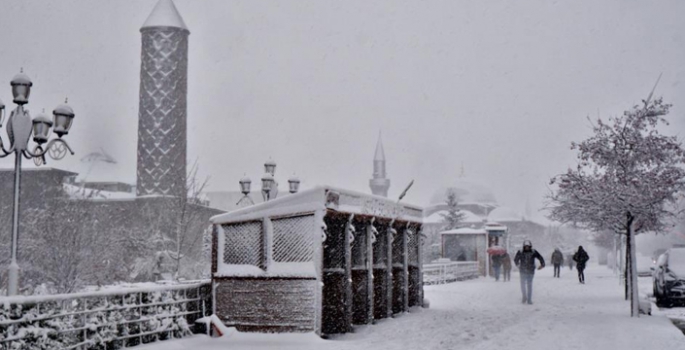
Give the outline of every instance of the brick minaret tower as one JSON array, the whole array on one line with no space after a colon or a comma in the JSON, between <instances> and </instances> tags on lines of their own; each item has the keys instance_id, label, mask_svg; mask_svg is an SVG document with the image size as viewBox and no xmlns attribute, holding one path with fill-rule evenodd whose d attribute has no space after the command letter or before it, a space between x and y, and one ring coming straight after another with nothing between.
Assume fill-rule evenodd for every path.
<instances>
[{"instance_id":1,"label":"brick minaret tower","mask_svg":"<svg viewBox=\"0 0 685 350\"><path fill-rule=\"evenodd\" d=\"M139 115L137 161L137 196L164 195L186 196L187 92L188 39L190 33L172 1L168 0L160 0L151 13L140 30L142 37L142 46L139 101Z\"/></svg>"}]
</instances>

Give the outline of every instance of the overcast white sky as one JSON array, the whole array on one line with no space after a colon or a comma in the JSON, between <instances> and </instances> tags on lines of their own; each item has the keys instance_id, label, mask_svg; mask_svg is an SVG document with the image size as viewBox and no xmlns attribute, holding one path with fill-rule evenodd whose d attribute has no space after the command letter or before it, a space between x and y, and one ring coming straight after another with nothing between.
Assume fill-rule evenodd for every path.
<instances>
[{"instance_id":1,"label":"overcast white sky","mask_svg":"<svg viewBox=\"0 0 685 350\"><path fill-rule=\"evenodd\" d=\"M270 157L278 162L277 176L283 182L295 171L307 187L323 183L367 192L377 134L382 130L391 181L390 196L395 198L410 179L417 180L407 199L424 205L436 189L457 178L462 163L467 176L490 185L501 204L523 211L527 197L535 210L541 203L548 179L574 163L575 156L569 149L570 142L590 135L586 116L617 114L646 97L660 72L664 74L656 93L674 104L671 133L679 133L685 125L685 1L436 1L230 1L174 0L190 31L188 118L188 161L199 158L202 173L210 176L212 190L238 190L238 180L245 173L256 181L263 172L262 164ZM0 23L0 97L8 106L11 101L9 82L21 66L34 82L29 110L51 110L67 96L77 115L69 139L78 155L50 165L78 171L80 157L102 147L120 162L118 177L126 182L135 179L140 52L140 27L158 0L3 0ZM11 167L12 160L2 159L0 166Z\"/></svg>"}]
</instances>

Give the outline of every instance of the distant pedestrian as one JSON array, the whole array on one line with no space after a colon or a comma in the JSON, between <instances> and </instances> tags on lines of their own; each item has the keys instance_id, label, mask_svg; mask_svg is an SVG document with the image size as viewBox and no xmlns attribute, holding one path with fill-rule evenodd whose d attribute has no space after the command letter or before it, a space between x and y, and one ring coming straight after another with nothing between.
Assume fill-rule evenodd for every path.
<instances>
[{"instance_id":1,"label":"distant pedestrian","mask_svg":"<svg viewBox=\"0 0 685 350\"><path fill-rule=\"evenodd\" d=\"M573 259L576 263L576 267L578 271L579 282L583 284L585 283L584 269L585 269L587 261L589 260L589 256L582 246L579 246L578 251L574 254Z\"/></svg>"},{"instance_id":2,"label":"distant pedestrian","mask_svg":"<svg viewBox=\"0 0 685 350\"><path fill-rule=\"evenodd\" d=\"M510 281L511 271L512 267L512 263L510 255L507 251L502 257L503 280L504 281Z\"/></svg>"},{"instance_id":3,"label":"distant pedestrian","mask_svg":"<svg viewBox=\"0 0 685 350\"><path fill-rule=\"evenodd\" d=\"M570 270L573 270L574 264L573 255L571 254L570 253L567 257L568 265Z\"/></svg>"},{"instance_id":4,"label":"distant pedestrian","mask_svg":"<svg viewBox=\"0 0 685 350\"><path fill-rule=\"evenodd\" d=\"M554 267L554 277L559 278L560 276L560 268L563 264L564 259L563 256L562 252L557 248L556 248L553 253L551 257L551 261Z\"/></svg>"},{"instance_id":5,"label":"distant pedestrian","mask_svg":"<svg viewBox=\"0 0 685 350\"><path fill-rule=\"evenodd\" d=\"M539 269L544 268L545 264L544 258L535 250L532 247L532 243L527 239L523 244L523 249L518 251L514 259L515 264L519 268L522 297L522 303L532 304L532 284L535 272L535 259L538 259L540 263Z\"/></svg>"},{"instance_id":6,"label":"distant pedestrian","mask_svg":"<svg viewBox=\"0 0 685 350\"><path fill-rule=\"evenodd\" d=\"M502 263L502 255L497 254L499 255L493 255L491 258L492 263L492 267L495 277L495 281L499 281L500 274Z\"/></svg>"}]
</instances>

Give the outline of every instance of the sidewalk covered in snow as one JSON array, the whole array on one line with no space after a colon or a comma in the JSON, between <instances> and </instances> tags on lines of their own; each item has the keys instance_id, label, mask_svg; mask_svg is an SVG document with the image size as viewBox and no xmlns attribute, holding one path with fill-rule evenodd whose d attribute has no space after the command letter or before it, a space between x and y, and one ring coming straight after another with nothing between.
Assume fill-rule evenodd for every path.
<instances>
[{"instance_id":1,"label":"sidewalk covered in snow","mask_svg":"<svg viewBox=\"0 0 685 350\"><path fill-rule=\"evenodd\" d=\"M140 347L141 350L220 349L372 349L377 350L424 349L495 349L520 350L553 349L557 350L574 349L685 349L685 337L666 317L656 316L629 317L629 305L623 299L623 290L610 270L603 266L590 265L586 273L586 285L577 283L576 271L562 270L561 279L553 279L551 267L537 272L534 283L533 305L521 305L518 276L515 272L511 282L497 282L489 278L425 287L425 294L431 303L430 309L416 309L411 317L400 317L381 321L373 327L366 326L334 340L323 340L312 334L234 334L221 338L211 338L203 336L167 341Z\"/></svg>"}]
</instances>

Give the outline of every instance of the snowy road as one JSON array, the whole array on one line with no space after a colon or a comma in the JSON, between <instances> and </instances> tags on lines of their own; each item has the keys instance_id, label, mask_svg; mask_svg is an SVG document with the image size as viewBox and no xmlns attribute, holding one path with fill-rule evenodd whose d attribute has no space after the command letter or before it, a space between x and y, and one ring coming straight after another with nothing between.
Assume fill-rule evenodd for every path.
<instances>
[{"instance_id":1,"label":"snowy road","mask_svg":"<svg viewBox=\"0 0 685 350\"><path fill-rule=\"evenodd\" d=\"M622 298L622 290L617 280L606 267L590 266L586 274L587 285L580 285L575 276L575 271L563 270L561 279L554 279L550 268L538 271L534 283L533 305L522 305L517 273L513 273L511 282L504 283L485 278L439 286L426 286L426 296L430 299L431 307L359 329L353 334L346 335L335 340L322 340L312 335L235 334L231 337L214 339L203 336L148 345L138 348L147 350L214 349L321 349L341 350L366 349L380 350L419 349L495 349L520 350L622 349L685 349L685 336L666 318L644 316L636 320L629 317L629 306Z\"/></svg>"}]
</instances>

